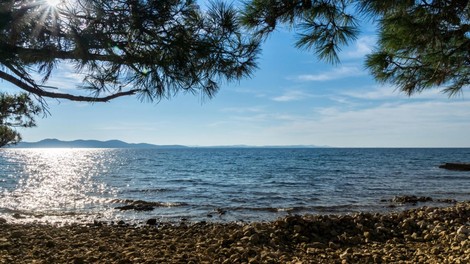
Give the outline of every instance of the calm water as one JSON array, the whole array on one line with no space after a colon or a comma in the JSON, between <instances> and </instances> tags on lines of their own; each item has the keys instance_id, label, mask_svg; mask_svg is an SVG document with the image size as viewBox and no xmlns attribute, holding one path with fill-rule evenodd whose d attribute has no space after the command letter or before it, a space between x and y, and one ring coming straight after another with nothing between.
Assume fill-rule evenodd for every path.
<instances>
[{"instance_id":1,"label":"calm water","mask_svg":"<svg viewBox=\"0 0 470 264\"><path fill-rule=\"evenodd\" d=\"M12 222L28 222L32 221L49 222L89 222L94 220L109 221L145 222L148 218L156 218L161 221L178 221L185 219L192 221L257 221L272 220L287 214L326 213L347 213L359 211L379 211L390 210L388 202L380 201L399 195L429 196L435 199L470 200L470 172L458 172L439 169L438 165L445 162L470 162L470 149L213 149L192 148L188 149L145 150L123 149L0 149L0 217ZM115 208L139 200L155 203L156 207L153 211L122 211Z\"/></svg>"}]
</instances>

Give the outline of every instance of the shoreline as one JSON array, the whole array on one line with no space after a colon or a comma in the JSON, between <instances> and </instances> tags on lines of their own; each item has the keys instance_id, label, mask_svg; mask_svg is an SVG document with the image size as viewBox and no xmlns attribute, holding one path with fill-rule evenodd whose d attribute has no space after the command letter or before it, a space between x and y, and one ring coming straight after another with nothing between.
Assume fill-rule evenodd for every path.
<instances>
[{"instance_id":1,"label":"shoreline","mask_svg":"<svg viewBox=\"0 0 470 264\"><path fill-rule=\"evenodd\" d=\"M326 206L320 206L314 210L308 210L302 207L282 208L259 208L255 207L246 209L251 211L254 215L249 215L248 218L243 218L236 214L239 207L232 211L232 208L225 207L218 207L210 211L203 212L198 215L193 215L185 214L169 216L164 214L154 213L154 210L159 210L160 208L169 209L174 205L166 206L166 203L141 200L121 200L115 199L110 201L117 205L106 209L119 213L128 213L116 218L108 218L98 214L87 214L85 211L77 213L72 211L51 214L38 212L30 213L32 212L13 211L8 214L0 214L0 223L21 224L38 224L58 226L65 225L91 225L95 224L104 225L134 226L154 225L158 223L162 223L181 224L179 223L192 224L201 222L216 223L230 223L234 222L238 223L247 224L257 222L271 222L278 219L294 215L348 215L360 213L383 214L395 213L407 210L419 208L424 206L431 207L447 207L460 201L447 198L433 198L428 196L406 195L400 195L385 199L380 199L371 208L364 205L353 204L334 206L330 207ZM468 200L462 200L459 202L464 202ZM187 203L180 203L185 206Z\"/></svg>"},{"instance_id":2,"label":"shoreline","mask_svg":"<svg viewBox=\"0 0 470 264\"><path fill-rule=\"evenodd\" d=\"M289 216L268 222L236 223L188 223L182 222L178 225L167 223L143 226L105 225L98 223L91 225L67 225L58 227L38 224L11 224L0 221L0 263L185 263L417 263L470 263L470 200L443 207L422 207L399 212L383 213L359 213L348 215L317 215Z\"/></svg>"}]
</instances>

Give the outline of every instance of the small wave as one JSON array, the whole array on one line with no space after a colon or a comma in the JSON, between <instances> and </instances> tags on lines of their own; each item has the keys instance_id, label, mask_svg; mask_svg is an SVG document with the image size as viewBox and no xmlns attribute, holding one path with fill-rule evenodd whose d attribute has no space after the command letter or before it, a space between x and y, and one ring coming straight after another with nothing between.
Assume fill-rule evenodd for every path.
<instances>
[{"instance_id":1,"label":"small wave","mask_svg":"<svg viewBox=\"0 0 470 264\"><path fill-rule=\"evenodd\" d=\"M307 209L306 207L260 207L239 207L231 209L233 210L242 211L246 210L249 211L268 212L275 213L282 212L293 213L303 211Z\"/></svg>"},{"instance_id":2,"label":"small wave","mask_svg":"<svg viewBox=\"0 0 470 264\"><path fill-rule=\"evenodd\" d=\"M167 192L176 191L175 189L165 188L154 188L150 189L141 189L127 190L124 192L129 193L154 193Z\"/></svg>"},{"instance_id":3,"label":"small wave","mask_svg":"<svg viewBox=\"0 0 470 264\"><path fill-rule=\"evenodd\" d=\"M112 203L119 204L136 205L158 207L173 207L186 206L189 204L182 202L157 202L140 200L124 199L114 199L108 202Z\"/></svg>"},{"instance_id":4,"label":"small wave","mask_svg":"<svg viewBox=\"0 0 470 264\"><path fill-rule=\"evenodd\" d=\"M437 176L427 177L427 178L439 180L468 180L470 179L470 175L441 175Z\"/></svg>"}]
</instances>

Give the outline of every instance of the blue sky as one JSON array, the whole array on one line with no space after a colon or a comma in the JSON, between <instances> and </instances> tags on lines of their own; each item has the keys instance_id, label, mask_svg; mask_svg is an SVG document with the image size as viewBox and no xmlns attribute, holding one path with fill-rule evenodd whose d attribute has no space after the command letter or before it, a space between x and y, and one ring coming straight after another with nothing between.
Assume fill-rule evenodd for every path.
<instances>
[{"instance_id":1,"label":"blue sky","mask_svg":"<svg viewBox=\"0 0 470 264\"><path fill-rule=\"evenodd\" d=\"M294 49L294 35L285 30L279 30L264 43L258 69L251 79L245 79L237 83L222 84L220 92L211 100L195 95L182 93L171 99L153 103L140 102L136 97L120 98L109 103L81 103L66 101L48 100L51 115L37 120L38 127L20 130L25 141L36 141L46 138L57 138L62 140L89 139L107 140L118 139L133 143L178 144L197 146L232 145L240 144L253 145L325 145L339 147L470 147L470 101L465 98L466 94L452 98L433 89L412 97L399 93L392 85L380 85L373 80L363 66L364 57L374 46L375 34L372 27L365 27L357 42L342 49L340 65L331 65L318 61L312 52ZM58 86L65 90L74 88L79 79L68 70L68 65L62 65L49 85ZM8 91L18 91L2 81L2 85Z\"/></svg>"}]
</instances>

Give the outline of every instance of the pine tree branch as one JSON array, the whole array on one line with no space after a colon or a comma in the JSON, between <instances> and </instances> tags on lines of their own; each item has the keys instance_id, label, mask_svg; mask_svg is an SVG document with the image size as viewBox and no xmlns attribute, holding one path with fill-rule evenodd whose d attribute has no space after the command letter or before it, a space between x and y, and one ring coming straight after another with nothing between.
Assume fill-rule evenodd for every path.
<instances>
[{"instance_id":1,"label":"pine tree branch","mask_svg":"<svg viewBox=\"0 0 470 264\"><path fill-rule=\"evenodd\" d=\"M118 97L134 95L141 90L138 89L133 89L128 91L120 92L115 93L104 97L78 96L69 94L57 93L45 91L37 87L34 87L24 82L5 72L0 71L0 78L11 83L24 90L40 97L47 97L61 99L67 99L72 101L89 102L107 102Z\"/></svg>"}]
</instances>

